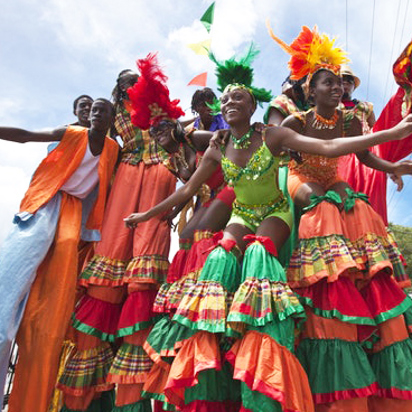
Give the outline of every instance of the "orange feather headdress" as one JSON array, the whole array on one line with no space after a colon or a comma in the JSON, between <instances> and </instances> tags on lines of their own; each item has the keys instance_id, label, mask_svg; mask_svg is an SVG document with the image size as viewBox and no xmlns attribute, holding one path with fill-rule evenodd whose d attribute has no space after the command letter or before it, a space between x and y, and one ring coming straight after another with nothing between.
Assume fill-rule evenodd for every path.
<instances>
[{"instance_id":1,"label":"orange feather headdress","mask_svg":"<svg viewBox=\"0 0 412 412\"><path fill-rule=\"evenodd\" d=\"M275 35L267 20L266 24L270 35L282 48L282 49L292 56L288 64L291 74L291 79L298 80L308 75L310 77L316 72L321 69L325 69L330 71L339 76L340 74L340 65L349 61L344 51L340 48L334 46L335 38L330 39L326 34L319 34L317 27L312 30L305 26L303 26L301 31L295 40L289 45Z\"/></svg>"},{"instance_id":2,"label":"orange feather headdress","mask_svg":"<svg viewBox=\"0 0 412 412\"><path fill-rule=\"evenodd\" d=\"M131 104L131 120L133 124L141 129L146 130L159 123L162 119L176 120L185 113L178 105L180 101L178 99L170 100L169 94L169 90L166 84L167 77L163 72L157 61L157 54L149 54L146 58L137 60L137 64L140 74L138 80L128 91Z\"/></svg>"}]
</instances>

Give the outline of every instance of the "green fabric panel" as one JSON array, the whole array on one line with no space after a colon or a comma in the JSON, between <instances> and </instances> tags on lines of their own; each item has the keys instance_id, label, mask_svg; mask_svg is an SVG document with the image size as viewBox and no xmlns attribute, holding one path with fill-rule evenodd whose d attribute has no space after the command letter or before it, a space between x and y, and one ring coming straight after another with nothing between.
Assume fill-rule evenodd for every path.
<instances>
[{"instance_id":1,"label":"green fabric panel","mask_svg":"<svg viewBox=\"0 0 412 412\"><path fill-rule=\"evenodd\" d=\"M206 261L203 269L199 277L198 281L215 281L221 283L228 292L235 292L240 282L240 266L235 255L231 252L227 252L224 248L219 246L210 253Z\"/></svg>"},{"instance_id":2,"label":"green fabric panel","mask_svg":"<svg viewBox=\"0 0 412 412\"><path fill-rule=\"evenodd\" d=\"M177 342L181 342L187 339L192 336L196 332L178 323L172 321L168 315L166 315L155 324L148 337L147 341L154 350L159 353L163 350L172 350Z\"/></svg>"},{"instance_id":3,"label":"green fabric panel","mask_svg":"<svg viewBox=\"0 0 412 412\"><path fill-rule=\"evenodd\" d=\"M397 342L385 348L379 352L369 355L370 362L375 373L380 386L385 389L396 388L402 390L412 391L412 342L409 338L403 341Z\"/></svg>"},{"instance_id":4,"label":"green fabric panel","mask_svg":"<svg viewBox=\"0 0 412 412\"><path fill-rule=\"evenodd\" d=\"M278 258L282 266L286 268L288 265L293 252L297 244L298 240L298 230L300 218L300 212L298 208L295 208L294 204L290 196L287 188L288 170L287 166L279 167L278 178L279 186L288 202L289 208L291 212L294 224L289 237L282 247L278 252L279 255Z\"/></svg>"},{"instance_id":5,"label":"green fabric panel","mask_svg":"<svg viewBox=\"0 0 412 412\"><path fill-rule=\"evenodd\" d=\"M271 281L287 283L285 271L282 266L276 258L268 252L263 245L259 243L255 243L250 245L246 250L242 268L242 282L246 280L246 278L267 279Z\"/></svg>"},{"instance_id":6,"label":"green fabric panel","mask_svg":"<svg viewBox=\"0 0 412 412\"><path fill-rule=\"evenodd\" d=\"M151 401L149 400L144 400L131 404L120 406L116 406L109 412L152 412Z\"/></svg>"},{"instance_id":7,"label":"green fabric panel","mask_svg":"<svg viewBox=\"0 0 412 412\"><path fill-rule=\"evenodd\" d=\"M352 342L336 339L304 339L297 348L296 355L307 373L312 391L314 394L324 394L347 390L364 388L374 383L376 379L367 357L360 344L356 342Z\"/></svg>"},{"instance_id":8,"label":"green fabric panel","mask_svg":"<svg viewBox=\"0 0 412 412\"><path fill-rule=\"evenodd\" d=\"M89 406L86 411L74 410L68 408L64 405L60 410L60 412L112 412L114 406L115 398L115 391L113 390L102 392L101 397L93 400Z\"/></svg>"},{"instance_id":9,"label":"green fabric panel","mask_svg":"<svg viewBox=\"0 0 412 412\"><path fill-rule=\"evenodd\" d=\"M295 323L293 319L289 317L282 321L275 321L267 324L261 327L257 327L249 326L247 330L254 330L268 335L281 345L286 347L289 351L294 352L295 337L294 332L295 327Z\"/></svg>"},{"instance_id":10,"label":"green fabric panel","mask_svg":"<svg viewBox=\"0 0 412 412\"><path fill-rule=\"evenodd\" d=\"M196 400L202 400L216 402L221 402L227 400L236 401L240 401L240 382L233 379L233 371L231 365L226 362L219 371L215 369L208 369L203 371L198 374L198 384L185 390L185 405Z\"/></svg>"},{"instance_id":11,"label":"green fabric panel","mask_svg":"<svg viewBox=\"0 0 412 412\"><path fill-rule=\"evenodd\" d=\"M256 391L252 391L244 382L241 382L241 389L242 405L246 408L251 410L254 412L282 412L282 407L280 403L268 397L261 393Z\"/></svg>"}]
</instances>

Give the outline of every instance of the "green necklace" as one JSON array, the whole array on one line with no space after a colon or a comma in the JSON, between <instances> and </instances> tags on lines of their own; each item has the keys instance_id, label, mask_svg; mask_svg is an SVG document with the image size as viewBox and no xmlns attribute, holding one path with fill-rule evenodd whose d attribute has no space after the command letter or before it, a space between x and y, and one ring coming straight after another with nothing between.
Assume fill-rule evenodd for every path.
<instances>
[{"instance_id":1,"label":"green necklace","mask_svg":"<svg viewBox=\"0 0 412 412\"><path fill-rule=\"evenodd\" d=\"M251 142L250 143L250 139L254 130L253 127L250 127L249 131L238 139L231 133L230 136L233 143L234 150L235 149L244 149L249 147Z\"/></svg>"}]
</instances>

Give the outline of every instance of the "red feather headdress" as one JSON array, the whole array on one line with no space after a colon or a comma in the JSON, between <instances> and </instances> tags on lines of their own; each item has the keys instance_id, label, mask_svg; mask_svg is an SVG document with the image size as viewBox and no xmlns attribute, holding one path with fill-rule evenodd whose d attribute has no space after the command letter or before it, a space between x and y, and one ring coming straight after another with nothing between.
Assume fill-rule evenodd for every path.
<instances>
[{"instance_id":1,"label":"red feather headdress","mask_svg":"<svg viewBox=\"0 0 412 412\"><path fill-rule=\"evenodd\" d=\"M178 106L180 100L176 99L171 101L169 95L169 90L166 84L167 77L162 71L157 60L157 54L149 54L146 58L137 60L137 64L140 74L138 80L128 91L131 104L131 120L134 125L141 129L146 130L155 125L164 119L170 119L175 120L184 114L183 110Z\"/></svg>"},{"instance_id":2,"label":"red feather headdress","mask_svg":"<svg viewBox=\"0 0 412 412\"><path fill-rule=\"evenodd\" d=\"M298 80L307 75L311 76L317 71L321 69L325 69L330 71L339 76L340 74L340 65L349 61L345 55L346 54L340 47L334 47L335 39L331 39L325 34L319 34L316 25L312 31L308 27L303 26L301 31L295 40L289 46L274 34L267 20L267 27L270 35L282 48L282 49L292 56L288 64L291 71L291 79Z\"/></svg>"}]
</instances>

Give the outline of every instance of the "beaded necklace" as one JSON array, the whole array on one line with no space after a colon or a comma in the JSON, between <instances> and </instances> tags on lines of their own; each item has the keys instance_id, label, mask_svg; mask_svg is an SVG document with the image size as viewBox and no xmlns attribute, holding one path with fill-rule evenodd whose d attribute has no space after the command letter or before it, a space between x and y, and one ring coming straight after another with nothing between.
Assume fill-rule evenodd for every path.
<instances>
[{"instance_id":1,"label":"beaded necklace","mask_svg":"<svg viewBox=\"0 0 412 412\"><path fill-rule=\"evenodd\" d=\"M250 127L250 128L247 133L242 136L238 139L231 133L230 136L233 143L234 150L235 149L245 149L249 147L251 142L250 141L253 131L253 127Z\"/></svg>"},{"instance_id":2,"label":"beaded necklace","mask_svg":"<svg viewBox=\"0 0 412 412\"><path fill-rule=\"evenodd\" d=\"M336 126L339 116L338 112L335 108L335 111L333 115L330 119L325 118L318 113L316 109L314 109L314 119L312 123L312 127L315 129L320 130L329 129L334 129Z\"/></svg>"}]
</instances>

